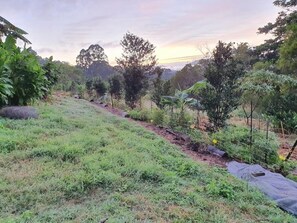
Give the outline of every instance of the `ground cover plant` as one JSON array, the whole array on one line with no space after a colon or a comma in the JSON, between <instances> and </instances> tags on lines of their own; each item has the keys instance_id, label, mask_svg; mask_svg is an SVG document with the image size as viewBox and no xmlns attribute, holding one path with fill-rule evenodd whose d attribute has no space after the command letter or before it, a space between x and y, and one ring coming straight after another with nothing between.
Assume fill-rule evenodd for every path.
<instances>
[{"instance_id":1,"label":"ground cover plant","mask_svg":"<svg viewBox=\"0 0 297 223\"><path fill-rule=\"evenodd\" d=\"M175 146L170 144L153 133L136 124L109 114L85 101L69 98L55 97L52 104L40 103L37 107L40 119L19 120L0 119L0 222L99 222L103 219L108 218L108 223L113 222L244 222L295 222L295 218L277 208L275 204L269 201L259 192L228 174L224 169L212 167L198 163L188 158Z\"/></svg>"}]
</instances>

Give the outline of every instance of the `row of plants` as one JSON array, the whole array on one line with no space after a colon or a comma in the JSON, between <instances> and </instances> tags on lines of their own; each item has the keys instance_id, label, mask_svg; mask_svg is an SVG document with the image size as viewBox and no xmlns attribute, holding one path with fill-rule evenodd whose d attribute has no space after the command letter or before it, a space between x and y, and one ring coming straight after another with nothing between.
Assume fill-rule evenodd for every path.
<instances>
[{"instance_id":1,"label":"row of plants","mask_svg":"<svg viewBox=\"0 0 297 223\"><path fill-rule=\"evenodd\" d=\"M97 95L104 95L103 100L107 100L107 93L110 93L111 104L114 105L113 98L120 100L123 93L126 104L130 109L129 113L130 117L138 120L152 122L157 125L167 126L175 130L181 131L199 138L202 135L194 132L200 132L194 127L199 126L199 117L202 111L207 115L209 122L207 128L209 131L209 138L213 138L220 142L219 147L227 152L229 156L246 162L280 166L279 160L277 152L279 145L275 142L276 136L266 136L267 133L255 130L252 122L254 112L261 114L269 121L273 123L273 118L285 124L289 123L285 120L289 120L291 126L290 130L294 131L296 127L290 120L294 120L297 100L292 99L295 89L297 89L297 83L296 79L287 75L283 75L277 74L271 71L254 69L248 72L240 60L236 59L232 45L221 42L219 42L205 70L205 80L196 83L192 86L184 91L176 90L174 95L167 95L171 91L169 82L161 79L162 69L157 67L153 72L157 74L156 78L147 83L149 91L150 99L154 104L157 109L148 110L144 109L141 102L144 94L148 94L143 87L141 91L137 88L133 93L133 83L126 80L135 76L139 71L132 70L129 77L124 74L112 77L107 84L99 79L94 79L87 83L86 88L90 91L95 91ZM243 109L249 128L230 127L227 122L231 117L233 111L241 106ZM191 115L187 112L189 108L193 111ZM275 116L281 112L283 118ZM290 113L293 118L288 119ZM213 141L209 139L205 143ZM229 137L222 137L227 134ZM274 133L269 133L269 135L274 135ZM125 66L128 64L122 62ZM276 106L277 103L282 106ZM200 141L197 138L193 140Z\"/></svg>"}]
</instances>

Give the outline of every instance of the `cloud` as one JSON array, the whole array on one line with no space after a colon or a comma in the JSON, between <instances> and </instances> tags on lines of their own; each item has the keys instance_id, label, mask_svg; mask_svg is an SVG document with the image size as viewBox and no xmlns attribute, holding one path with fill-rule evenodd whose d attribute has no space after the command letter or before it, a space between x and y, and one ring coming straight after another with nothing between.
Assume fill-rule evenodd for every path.
<instances>
[{"instance_id":1,"label":"cloud","mask_svg":"<svg viewBox=\"0 0 297 223\"><path fill-rule=\"evenodd\" d=\"M110 42L99 42L98 44L102 46L104 48L116 48L120 47L120 45L119 41L112 41Z\"/></svg>"}]
</instances>

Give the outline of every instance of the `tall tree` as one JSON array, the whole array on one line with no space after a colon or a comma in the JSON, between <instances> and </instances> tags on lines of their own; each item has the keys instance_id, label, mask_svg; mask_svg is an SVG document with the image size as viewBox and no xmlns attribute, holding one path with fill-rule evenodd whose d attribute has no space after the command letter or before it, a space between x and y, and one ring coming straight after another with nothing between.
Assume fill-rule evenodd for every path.
<instances>
[{"instance_id":1,"label":"tall tree","mask_svg":"<svg viewBox=\"0 0 297 223\"><path fill-rule=\"evenodd\" d=\"M226 126L226 120L230 117L230 113L238 106L239 102L239 94L237 90L238 85L237 80L244 74L244 70L242 64L237 61L233 58L232 51L233 51L231 43L227 44L220 41L213 52L213 57L205 73L207 84L205 88L201 90L201 104L205 109L208 115L210 123L212 123L215 131L222 127Z\"/></svg>"},{"instance_id":2,"label":"tall tree","mask_svg":"<svg viewBox=\"0 0 297 223\"><path fill-rule=\"evenodd\" d=\"M105 53L104 54L104 50L100 45L96 44L91 44L87 50L83 49L81 50L79 55L76 58L76 62L78 66L84 69L88 69L94 62L98 62L107 63L107 57Z\"/></svg>"},{"instance_id":3,"label":"tall tree","mask_svg":"<svg viewBox=\"0 0 297 223\"><path fill-rule=\"evenodd\" d=\"M122 71L124 79L125 93L125 100L128 106L135 109L136 104L144 93L148 86L147 75L151 73L153 68L156 63L155 46L148 41L129 32L124 35L121 45L123 50L122 57L116 59L116 60Z\"/></svg>"},{"instance_id":4,"label":"tall tree","mask_svg":"<svg viewBox=\"0 0 297 223\"><path fill-rule=\"evenodd\" d=\"M258 54L259 58L263 60L275 62L279 59L279 48L283 43L286 36L287 28L290 25L297 23L297 12L295 7L297 4L297 0L274 0L274 5L285 9L285 11L280 11L278 17L274 23L269 23L263 27L258 29L260 34L266 34L270 33L275 37L265 41L265 43L260 45L256 48L256 54Z\"/></svg>"},{"instance_id":5,"label":"tall tree","mask_svg":"<svg viewBox=\"0 0 297 223\"><path fill-rule=\"evenodd\" d=\"M295 75L296 78L297 76L297 25L295 24L293 25L288 26L287 34L286 38L280 48L280 57L278 61L279 68L286 73Z\"/></svg>"}]
</instances>

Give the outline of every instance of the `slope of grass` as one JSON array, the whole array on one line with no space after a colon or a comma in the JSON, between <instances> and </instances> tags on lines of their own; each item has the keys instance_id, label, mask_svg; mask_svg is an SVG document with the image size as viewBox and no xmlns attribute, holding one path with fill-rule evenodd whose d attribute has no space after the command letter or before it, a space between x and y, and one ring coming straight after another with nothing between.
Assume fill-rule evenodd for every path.
<instances>
[{"instance_id":1,"label":"slope of grass","mask_svg":"<svg viewBox=\"0 0 297 223\"><path fill-rule=\"evenodd\" d=\"M211 167L193 161L180 152L177 148L154 134L134 124L106 113L84 101L67 98L56 98L54 104L40 104L37 108L41 117L37 120L12 120L0 119L0 222L97 222L108 217L108 223L119 222L296 222L295 218L283 212L256 190L239 181L228 174L225 170Z\"/></svg>"}]
</instances>

